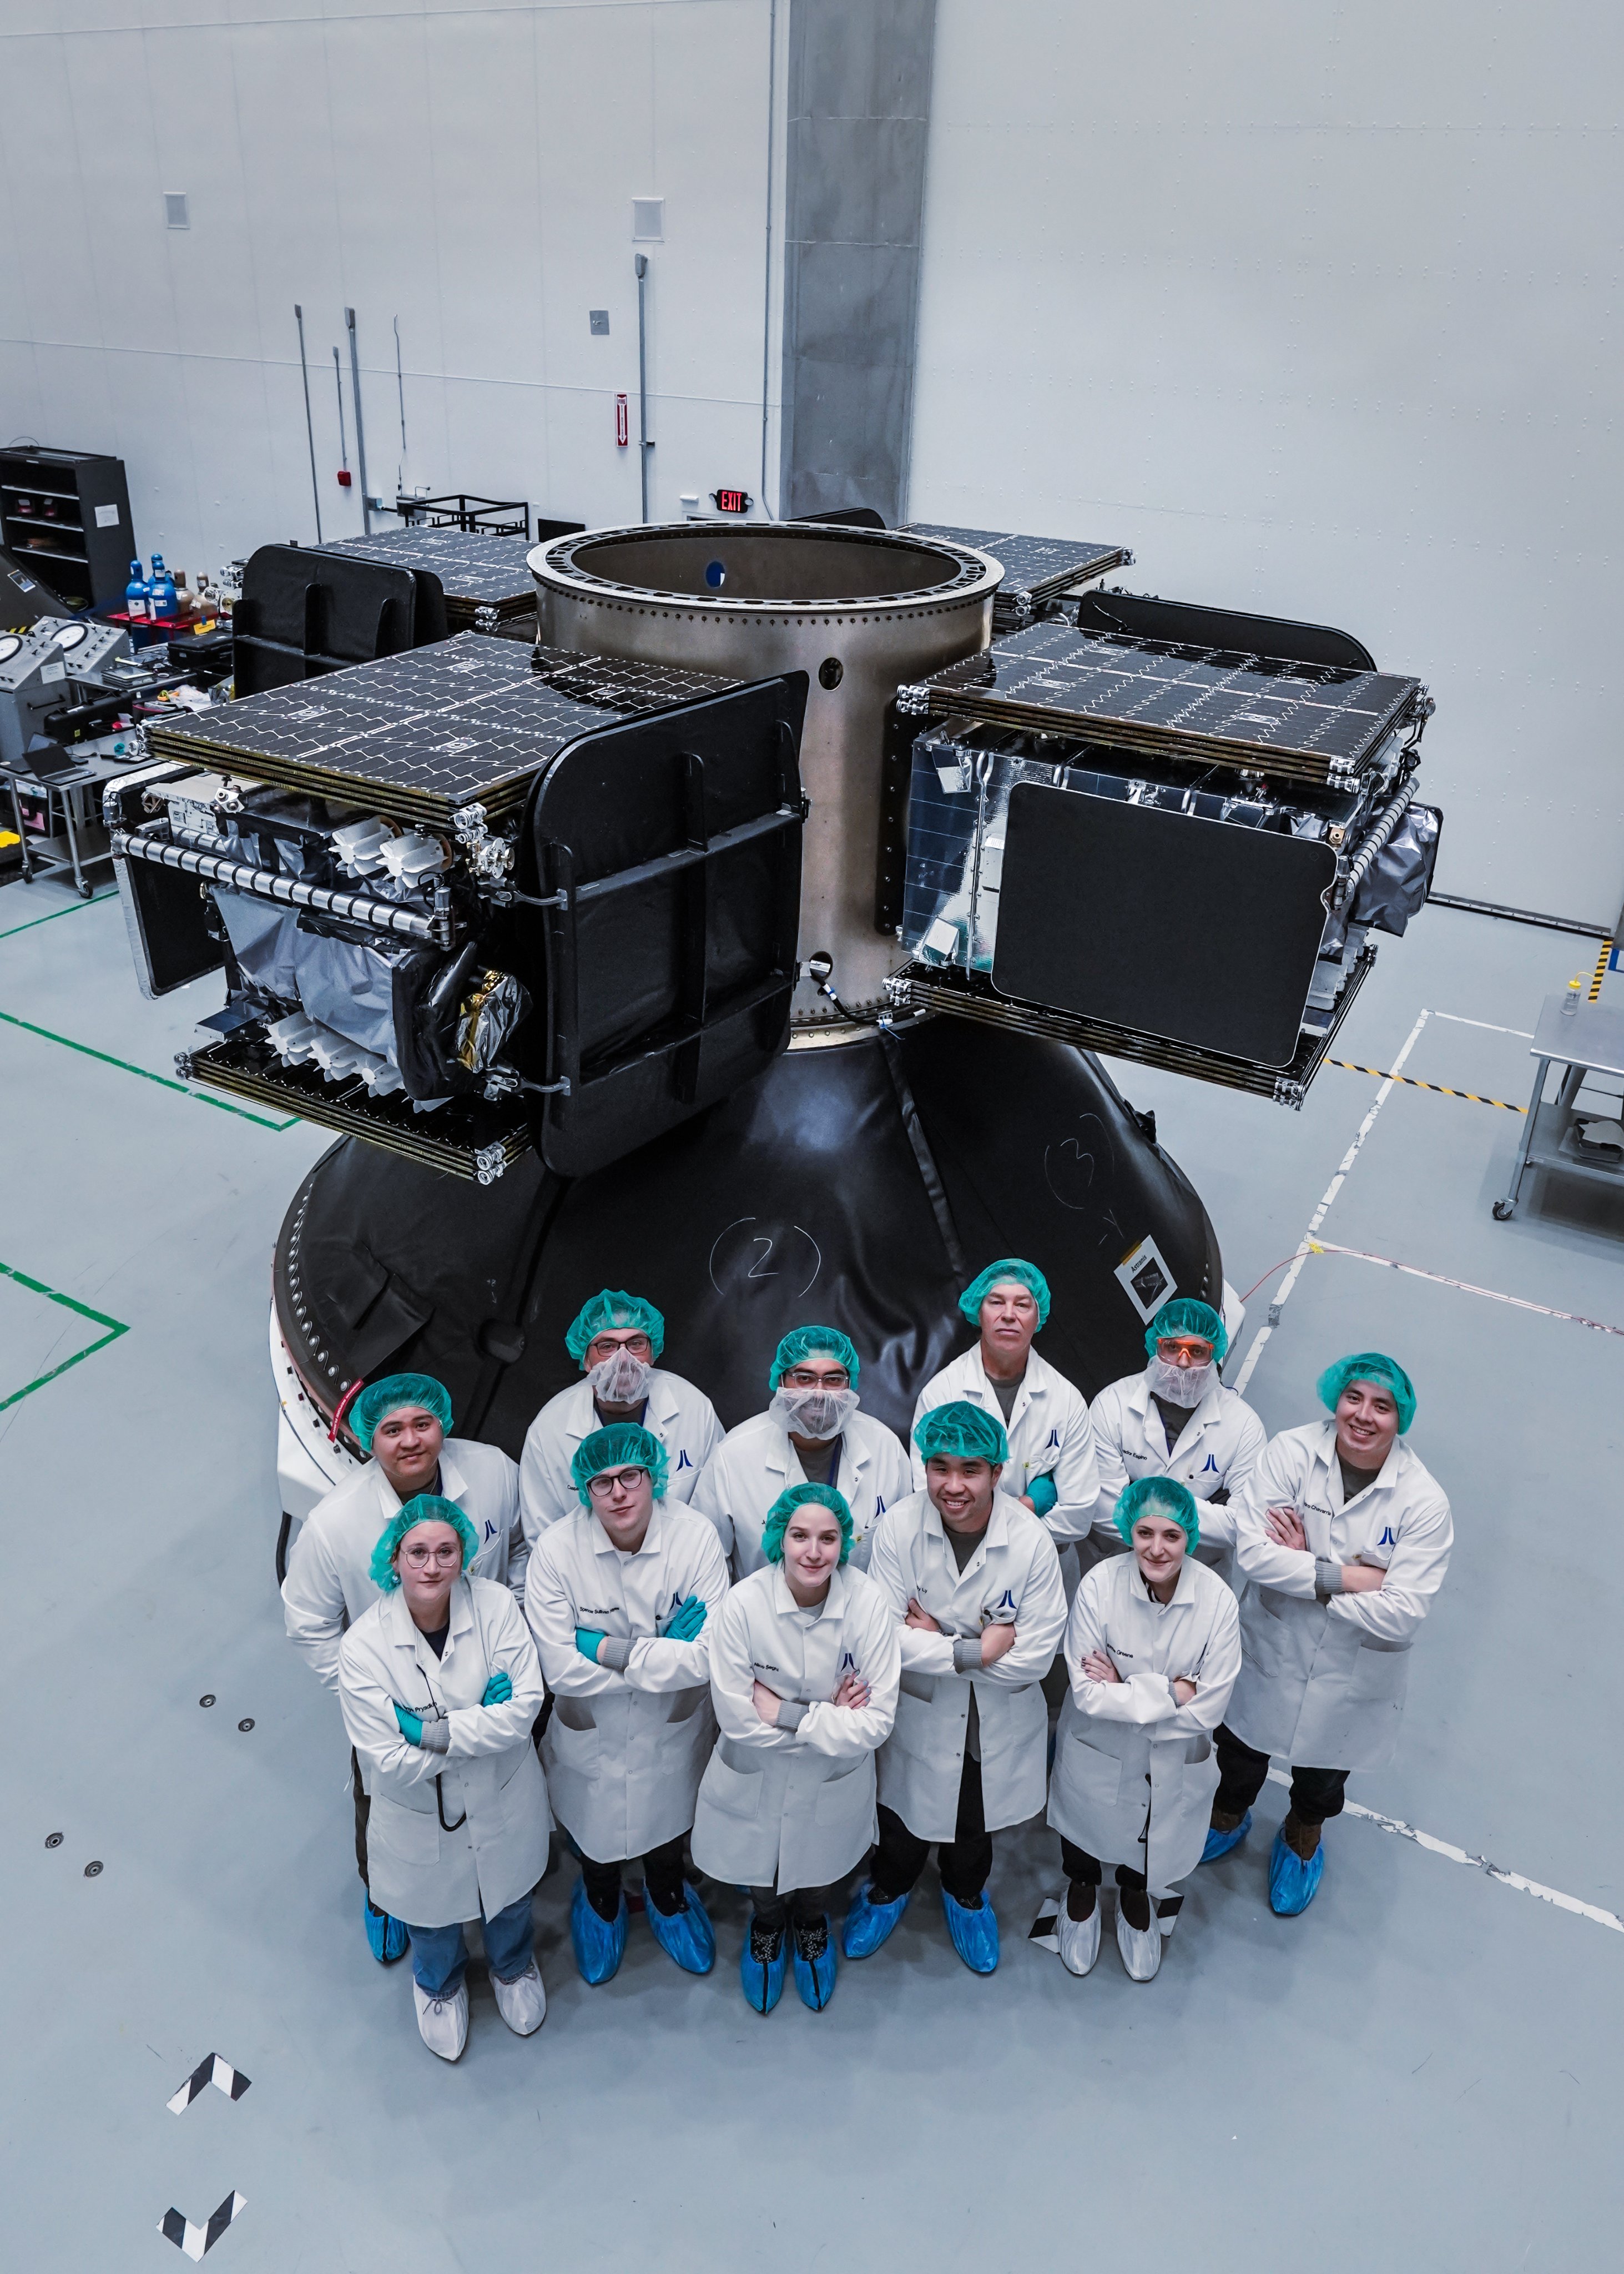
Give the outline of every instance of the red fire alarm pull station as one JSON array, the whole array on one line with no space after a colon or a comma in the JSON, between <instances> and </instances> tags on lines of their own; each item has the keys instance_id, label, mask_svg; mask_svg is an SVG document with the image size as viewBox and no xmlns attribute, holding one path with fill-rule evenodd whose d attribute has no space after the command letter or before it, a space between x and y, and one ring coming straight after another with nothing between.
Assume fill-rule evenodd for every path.
<instances>
[{"instance_id":1,"label":"red fire alarm pull station","mask_svg":"<svg viewBox=\"0 0 1624 2274\"><path fill-rule=\"evenodd\" d=\"M617 446L624 448L629 444L629 431L628 399L626 394L618 394L615 400L615 436Z\"/></svg>"},{"instance_id":2,"label":"red fire alarm pull station","mask_svg":"<svg viewBox=\"0 0 1624 2274\"><path fill-rule=\"evenodd\" d=\"M711 493L714 503L718 512L737 515L742 515L748 512L753 501L749 494L741 489L722 488Z\"/></svg>"},{"instance_id":3,"label":"red fire alarm pull station","mask_svg":"<svg viewBox=\"0 0 1624 2274\"><path fill-rule=\"evenodd\" d=\"M337 471L337 480L339 485L347 489L350 487L352 479L350 470L346 467Z\"/></svg>"}]
</instances>

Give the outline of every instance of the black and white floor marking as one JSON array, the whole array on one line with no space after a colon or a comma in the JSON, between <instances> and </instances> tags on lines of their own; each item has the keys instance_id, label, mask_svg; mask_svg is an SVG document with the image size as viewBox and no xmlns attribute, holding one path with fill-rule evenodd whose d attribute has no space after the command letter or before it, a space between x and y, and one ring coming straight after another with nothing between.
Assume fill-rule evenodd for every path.
<instances>
[{"instance_id":1,"label":"black and white floor marking","mask_svg":"<svg viewBox=\"0 0 1624 2274\"><path fill-rule=\"evenodd\" d=\"M235 2190L201 2225L186 2219L179 2210L171 2207L159 2225L159 2232L178 2247L192 2261L199 2262L245 2207L245 2199Z\"/></svg>"},{"instance_id":2,"label":"black and white floor marking","mask_svg":"<svg viewBox=\"0 0 1624 2274\"><path fill-rule=\"evenodd\" d=\"M1039 1947L1056 1955L1059 1951L1057 1927L1064 1891L1043 1896L1036 1916L1028 1932L1027 1940Z\"/></svg>"},{"instance_id":3,"label":"black and white floor marking","mask_svg":"<svg viewBox=\"0 0 1624 2274\"><path fill-rule=\"evenodd\" d=\"M239 2101L249 2087L251 2081L217 2054L212 2053L204 2058L166 2104L170 2112L179 2115L211 2084L219 2088L233 2102Z\"/></svg>"}]
</instances>

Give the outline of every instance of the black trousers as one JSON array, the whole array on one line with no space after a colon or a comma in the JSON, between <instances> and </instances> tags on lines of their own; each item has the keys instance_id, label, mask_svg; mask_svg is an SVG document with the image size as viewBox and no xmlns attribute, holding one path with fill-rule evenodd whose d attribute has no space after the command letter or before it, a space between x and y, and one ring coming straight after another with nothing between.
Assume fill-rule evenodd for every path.
<instances>
[{"instance_id":1,"label":"black trousers","mask_svg":"<svg viewBox=\"0 0 1624 2274\"><path fill-rule=\"evenodd\" d=\"M646 1852L643 1859L645 1886L649 1899L664 1915L673 1916L683 1909L686 1899L683 1885L683 1851L686 1835L681 1835ZM583 1877L590 1901L601 1917L613 1921L620 1900L623 1862L600 1863L581 1855Z\"/></svg>"},{"instance_id":2,"label":"black trousers","mask_svg":"<svg viewBox=\"0 0 1624 2274\"><path fill-rule=\"evenodd\" d=\"M771 1888L751 1888L750 1894L756 1919L768 1929L782 1929L792 1922L802 1924L817 1920L829 1911L829 1890L826 1886L799 1887L782 1894Z\"/></svg>"},{"instance_id":3,"label":"black trousers","mask_svg":"<svg viewBox=\"0 0 1624 2274\"><path fill-rule=\"evenodd\" d=\"M1069 1880L1097 1887L1102 1883L1103 1867L1101 1861L1062 1836L1061 1849L1063 1869ZM1115 1867L1115 1879L1119 1890L1129 1893L1148 1893L1145 1873L1134 1867L1120 1864ZM1157 1917L1177 1916L1184 1899L1180 1893L1157 1899L1154 1908Z\"/></svg>"},{"instance_id":4,"label":"black trousers","mask_svg":"<svg viewBox=\"0 0 1624 2274\"><path fill-rule=\"evenodd\" d=\"M1219 1726L1214 1741L1221 1775L1214 1806L1228 1814L1241 1816L1255 1803L1267 1778L1270 1757L1244 1744L1225 1726ZM1291 1765L1290 1806L1299 1823L1316 1826L1342 1812L1348 1771Z\"/></svg>"},{"instance_id":5,"label":"black trousers","mask_svg":"<svg viewBox=\"0 0 1624 2274\"><path fill-rule=\"evenodd\" d=\"M976 1906L990 1872L993 1853L992 1838L986 1831L980 1764L966 1754L962 1770L953 1841L938 1844L938 1868L943 1887L954 1900L968 1909ZM931 1843L916 1837L895 1812L882 1804L878 1810L879 1838L870 1872L875 1899L894 1901L911 1891L924 1868Z\"/></svg>"},{"instance_id":6,"label":"black trousers","mask_svg":"<svg viewBox=\"0 0 1624 2274\"><path fill-rule=\"evenodd\" d=\"M357 1753L352 1747L352 1789L354 1803L355 1843L357 1868L363 1885L370 1888L367 1848L367 1834L370 1811L370 1796L364 1788Z\"/></svg>"}]
</instances>

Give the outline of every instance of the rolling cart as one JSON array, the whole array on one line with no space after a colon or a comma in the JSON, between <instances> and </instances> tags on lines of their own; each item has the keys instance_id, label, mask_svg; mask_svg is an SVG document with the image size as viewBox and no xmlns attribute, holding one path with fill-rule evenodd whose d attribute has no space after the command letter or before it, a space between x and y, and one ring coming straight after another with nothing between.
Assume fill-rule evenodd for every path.
<instances>
[{"instance_id":1,"label":"rolling cart","mask_svg":"<svg viewBox=\"0 0 1624 2274\"><path fill-rule=\"evenodd\" d=\"M1586 1003L1569 1015L1563 1012L1565 992L1548 996L1538 1019L1530 1050L1538 1065L1520 1151L1508 1193L1492 1207L1495 1220L1505 1222L1515 1214L1526 1173L1531 1169L1553 1171L1624 1189L1624 1152L1614 1163L1587 1154L1582 1147L1577 1125L1602 1117L1577 1109L1575 1102L1588 1073L1624 1077L1624 1012ZM1566 1068L1554 1102L1543 1101L1547 1074L1553 1062Z\"/></svg>"}]
</instances>

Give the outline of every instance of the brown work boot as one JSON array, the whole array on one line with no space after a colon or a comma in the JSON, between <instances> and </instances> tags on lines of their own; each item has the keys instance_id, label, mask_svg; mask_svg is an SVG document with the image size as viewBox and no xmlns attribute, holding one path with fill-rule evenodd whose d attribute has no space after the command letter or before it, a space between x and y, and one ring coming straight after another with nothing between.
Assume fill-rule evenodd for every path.
<instances>
[{"instance_id":1,"label":"brown work boot","mask_svg":"<svg viewBox=\"0 0 1624 2274\"><path fill-rule=\"evenodd\" d=\"M1244 1811L1231 1812L1214 1806L1211 1813L1211 1828L1221 1834L1227 1834L1237 1830L1243 1821Z\"/></svg>"},{"instance_id":2,"label":"brown work boot","mask_svg":"<svg viewBox=\"0 0 1624 2274\"><path fill-rule=\"evenodd\" d=\"M1319 1825L1306 1825L1300 1822L1293 1811L1289 1811L1281 1826L1282 1837L1291 1850L1305 1864L1312 1859L1320 1844L1321 1828Z\"/></svg>"}]
</instances>

